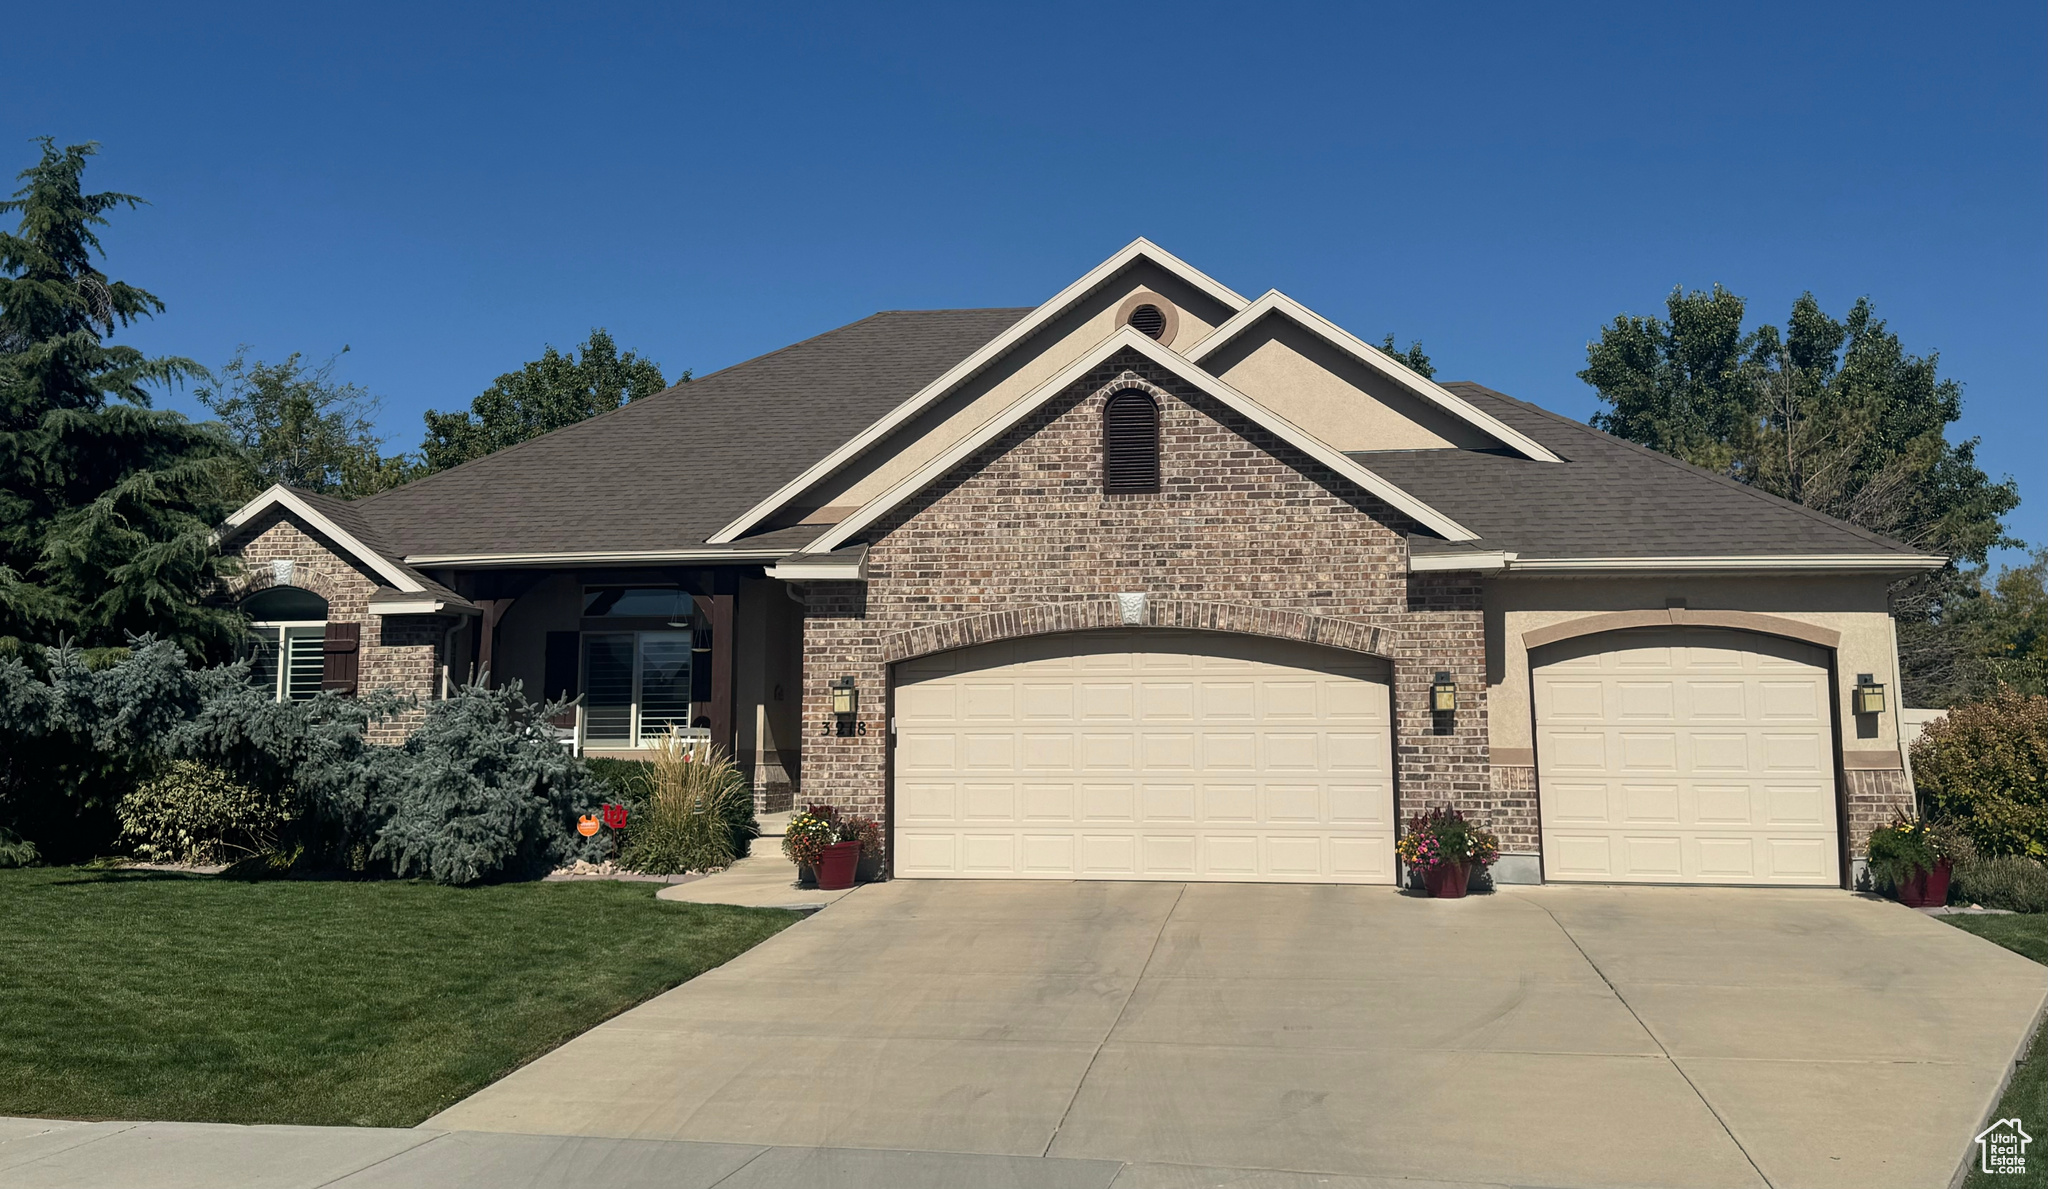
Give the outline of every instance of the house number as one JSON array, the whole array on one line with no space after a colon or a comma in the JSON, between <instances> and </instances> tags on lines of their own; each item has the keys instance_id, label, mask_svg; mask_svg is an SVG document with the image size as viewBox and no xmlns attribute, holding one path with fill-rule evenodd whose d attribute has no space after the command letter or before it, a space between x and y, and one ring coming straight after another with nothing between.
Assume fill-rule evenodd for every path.
<instances>
[{"instance_id":1,"label":"house number","mask_svg":"<svg viewBox=\"0 0 2048 1189\"><path fill-rule=\"evenodd\" d=\"M821 737L846 737L865 736L869 733L867 721L861 720L851 720L828 718L822 725Z\"/></svg>"}]
</instances>

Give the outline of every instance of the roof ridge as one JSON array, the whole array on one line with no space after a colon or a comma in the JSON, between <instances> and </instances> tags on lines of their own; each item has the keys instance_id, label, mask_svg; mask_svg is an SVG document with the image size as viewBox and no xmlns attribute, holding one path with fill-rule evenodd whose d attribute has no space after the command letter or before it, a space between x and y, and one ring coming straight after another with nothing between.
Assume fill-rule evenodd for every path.
<instances>
[{"instance_id":1,"label":"roof ridge","mask_svg":"<svg viewBox=\"0 0 2048 1189\"><path fill-rule=\"evenodd\" d=\"M1797 512L1815 521L1836 529L1841 529L1890 549L1909 554L1920 554L1915 547L1888 538L1857 525L1654 449L1616 436L1543 407L1470 381L1455 381L1458 386L1475 389L1546 417L1582 434L1598 438L1664 464L1703 476L1729 488Z\"/></svg>"}]
</instances>

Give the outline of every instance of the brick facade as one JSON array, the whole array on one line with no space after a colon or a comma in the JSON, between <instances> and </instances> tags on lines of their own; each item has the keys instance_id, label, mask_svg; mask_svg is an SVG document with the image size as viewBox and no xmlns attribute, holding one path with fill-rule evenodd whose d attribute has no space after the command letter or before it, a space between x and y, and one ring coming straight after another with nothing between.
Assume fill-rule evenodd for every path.
<instances>
[{"instance_id":1,"label":"brick facade","mask_svg":"<svg viewBox=\"0 0 2048 1189\"><path fill-rule=\"evenodd\" d=\"M274 510L242 529L233 550L244 562L244 574L224 592L235 601L277 584L308 589L329 601L328 619L363 624L358 683L361 690L387 689L422 702L438 693L439 653L447 622L428 616L378 616L369 612L369 600L380 586L374 576L352 562L342 550L300 526L281 510ZM419 717L416 711L397 720L373 725L368 738L377 743L400 743ZM287 575L279 563L290 563Z\"/></svg>"},{"instance_id":2,"label":"brick facade","mask_svg":"<svg viewBox=\"0 0 2048 1189\"><path fill-rule=\"evenodd\" d=\"M1844 823L1848 833L1848 852L1855 857L1866 856L1869 836L1873 830L1890 822L1897 811L1914 812L1915 796L1903 769L1849 769L1844 774L1845 783L1842 792L1844 807Z\"/></svg>"},{"instance_id":3,"label":"brick facade","mask_svg":"<svg viewBox=\"0 0 2048 1189\"><path fill-rule=\"evenodd\" d=\"M1134 353L1124 353L1054 398L873 527L866 583L820 582L809 585L804 636L805 798L884 817L886 695L891 662L1010 636L1121 625L1120 592L1147 594L1141 625L1219 630L1306 640L1387 657L1392 663L1398 812L1449 802L1486 821L1494 818L1496 795L1488 776L1485 664L1480 587L1468 577L1407 575L1405 517L1258 426ZM1101 408L1108 395L1131 386L1149 391L1160 406L1162 481L1159 493L1106 495L1101 491ZM829 733L831 685L844 675L857 679L867 734L844 738ZM1428 710L1429 686L1438 670L1451 672L1459 687L1459 710L1440 720Z\"/></svg>"},{"instance_id":4,"label":"brick facade","mask_svg":"<svg viewBox=\"0 0 2048 1189\"><path fill-rule=\"evenodd\" d=\"M1490 769L1494 799L1494 825L1503 852L1533 854L1541 851L1537 791L1537 774L1534 766L1498 764Z\"/></svg>"}]
</instances>

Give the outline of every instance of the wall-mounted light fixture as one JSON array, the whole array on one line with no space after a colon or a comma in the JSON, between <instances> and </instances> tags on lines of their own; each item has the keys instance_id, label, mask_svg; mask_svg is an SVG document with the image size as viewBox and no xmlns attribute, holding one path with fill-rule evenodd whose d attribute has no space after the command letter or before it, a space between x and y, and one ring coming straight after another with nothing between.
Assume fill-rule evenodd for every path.
<instances>
[{"instance_id":1,"label":"wall-mounted light fixture","mask_svg":"<svg viewBox=\"0 0 2048 1189\"><path fill-rule=\"evenodd\" d=\"M1438 671L1434 676L1431 688L1431 711L1438 713L1454 712L1457 707L1457 687L1448 671Z\"/></svg>"},{"instance_id":2,"label":"wall-mounted light fixture","mask_svg":"<svg viewBox=\"0 0 2048 1189\"><path fill-rule=\"evenodd\" d=\"M1856 715L1879 714L1885 712L1885 686L1875 681L1873 674L1865 673L1858 675L1856 684L1853 691L1853 710Z\"/></svg>"},{"instance_id":3,"label":"wall-mounted light fixture","mask_svg":"<svg viewBox=\"0 0 2048 1189\"><path fill-rule=\"evenodd\" d=\"M859 697L854 676L842 676L832 690L832 710L835 715L844 718L850 718L856 716L858 712Z\"/></svg>"}]
</instances>

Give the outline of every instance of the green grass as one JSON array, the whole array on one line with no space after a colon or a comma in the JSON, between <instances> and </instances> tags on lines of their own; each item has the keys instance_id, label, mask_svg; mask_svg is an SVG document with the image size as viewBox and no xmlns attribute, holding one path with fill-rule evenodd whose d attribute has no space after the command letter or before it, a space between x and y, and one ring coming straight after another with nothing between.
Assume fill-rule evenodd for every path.
<instances>
[{"instance_id":1,"label":"green grass","mask_svg":"<svg viewBox=\"0 0 2048 1189\"><path fill-rule=\"evenodd\" d=\"M592 1026L761 942L796 919L788 912L658 902L653 884L598 881L453 888L407 881L246 883L169 873L58 868L0 871L0 1115L410 1126Z\"/></svg>"},{"instance_id":2,"label":"green grass","mask_svg":"<svg viewBox=\"0 0 2048 1189\"><path fill-rule=\"evenodd\" d=\"M2048 1026L2037 1031L2028 1051L2015 1068L2012 1079L2000 1101L1996 1118L2019 1117L2032 1133L2038 1131L2037 1120L2048 1123ZM2048 966L2048 914L2020 914L2012 915L1948 915L1939 919ZM2048 1168L2048 1150L2038 1143L2030 1146L2027 1176L2015 1177L1983 1173L1972 1155L1972 1170L1964 1189L2016 1189L2020 1185L2040 1185L2048 1182L2042 1171Z\"/></svg>"}]
</instances>

